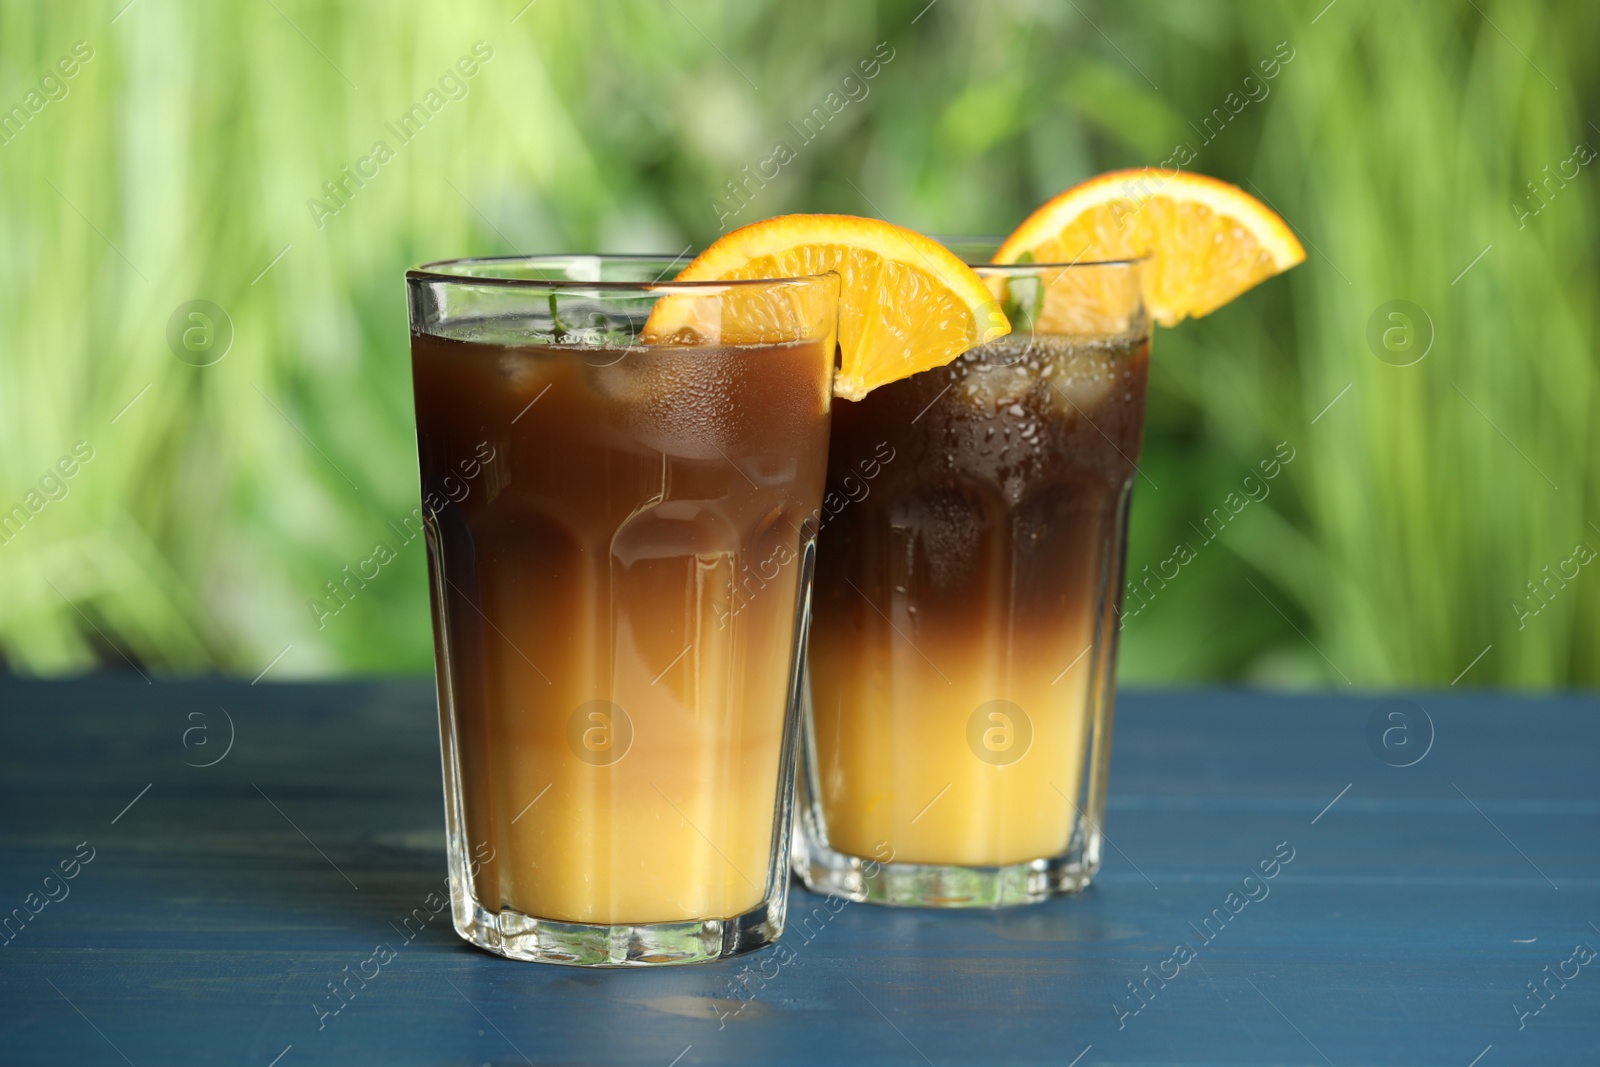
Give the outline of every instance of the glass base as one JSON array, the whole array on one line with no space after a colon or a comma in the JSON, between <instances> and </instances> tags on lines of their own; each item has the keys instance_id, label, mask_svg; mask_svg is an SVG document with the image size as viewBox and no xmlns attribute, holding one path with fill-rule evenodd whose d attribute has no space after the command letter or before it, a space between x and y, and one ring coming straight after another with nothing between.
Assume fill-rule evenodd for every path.
<instances>
[{"instance_id":1,"label":"glass base","mask_svg":"<svg viewBox=\"0 0 1600 1067\"><path fill-rule=\"evenodd\" d=\"M471 944L510 959L588 967L648 967L709 962L749 952L773 943L782 933L784 919L782 908L765 904L735 918L621 925L584 924L533 918L507 908L495 914L469 900L466 917L458 915L454 925L458 934Z\"/></svg>"},{"instance_id":2,"label":"glass base","mask_svg":"<svg viewBox=\"0 0 1600 1067\"><path fill-rule=\"evenodd\" d=\"M1096 866L1070 856L1044 858L1001 866L975 866L876 861L839 852L820 842L809 825L805 827L793 855L795 869L810 890L861 902L893 906L941 908L1001 908L1040 902L1054 896L1076 893L1090 883Z\"/></svg>"}]
</instances>

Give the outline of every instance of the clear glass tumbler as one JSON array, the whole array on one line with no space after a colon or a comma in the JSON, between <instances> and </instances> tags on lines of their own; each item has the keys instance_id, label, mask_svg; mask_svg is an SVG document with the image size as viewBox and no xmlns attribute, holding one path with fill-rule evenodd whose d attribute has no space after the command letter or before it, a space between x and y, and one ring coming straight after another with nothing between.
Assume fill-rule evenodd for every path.
<instances>
[{"instance_id":1,"label":"clear glass tumbler","mask_svg":"<svg viewBox=\"0 0 1600 1067\"><path fill-rule=\"evenodd\" d=\"M990 285L1013 323L1013 333L941 367L883 387L859 402L836 401L814 595L801 816L793 863L810 888L860 901L935 907L993 907L1030 902L1085 886L1099 864L1127 515L1142 432L1149 328L1140 293L1140 262L995 266L982 262L991 250L949 241Z\"/></svg>"},{"instance_id":2,"label":"clear glass tumbler","mask_svg":"<svg viewBox=\"0 0 1600 1067\"><path fill-rule=\"evenodd\" d=\"M684 963L718 958L767 945L783 931L803 643L827 447L837 312L837 276L717 283L657 283L674 265L661 258L574 256L433 262L407 274L422 497L433 609L454 926L466 941L510 958L606 966Z\"/></svg>"}]
</instances>

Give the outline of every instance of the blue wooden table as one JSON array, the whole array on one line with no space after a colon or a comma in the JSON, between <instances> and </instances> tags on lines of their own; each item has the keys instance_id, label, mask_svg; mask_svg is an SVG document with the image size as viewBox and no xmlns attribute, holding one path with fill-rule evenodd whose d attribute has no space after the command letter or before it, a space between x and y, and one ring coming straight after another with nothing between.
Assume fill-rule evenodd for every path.
<instances>
[{"instance_id":1,"label":"blue wooden table","mask_svg":"<svg viewBox=\"0 0 1600 1067\"><path fill-rule=\"evenodd\" d=\"M2 681L0 908L10 916L0 953L0 1064L167 1065L787 1064L1441 1064L1600 1063L1600 700L1417 694L1404 701L1183 692L1124 694L1118 711L1108 823L1112 846L1095 886L1079 897L997 914L902 911L834 904L797 889L782 945L728 964L634 972L600 972L509 962L466 947L431 906L444 886L439 768L431 688L420 682L302 686L103 678L69 683Z\"/></svg>"}]
</instances>

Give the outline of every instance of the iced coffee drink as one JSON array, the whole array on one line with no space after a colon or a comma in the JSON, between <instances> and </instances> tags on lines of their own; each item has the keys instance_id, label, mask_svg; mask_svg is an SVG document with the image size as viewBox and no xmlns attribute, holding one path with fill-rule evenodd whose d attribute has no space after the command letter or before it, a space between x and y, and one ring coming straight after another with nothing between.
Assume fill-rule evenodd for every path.
<instances>
[{"instance_id":1,"label":"iced coffee drink","mask_svg":"<svg viewBox=\"0 0 1600 1067\"><path fill-rule=\"evenodd\" d=\"M971 353L837 405L816 586L803 810L794 863L812 888L854 899L907 905L981 907L1023 903L1083 887L1099 865L1127 511L1139 456L1150 320L1167 327L1211 312L1306 257L1285 220L1236 186L1180 169L1137 168L1098 175L1053 196L996 246L960 249L1004 308L1012 334ZM859 464L881 447L896 458L867 485Z\"/></svg>"},{"instance_id":2,"label":"iced coffee drink","mask_svg":"<svg viewBox=\"0 0 1600 1067\"><path fill-rule=\"evenodd\" d=\"M781 931L784 885L782 861L796 730L796 662L824 473L834 354L834 278L762 282L786 307L810 309L763 343L726 343L717 337L718 291L712 285L671 290L694 305L696 330L641 340L640 328L663 289L642 284L661 264L584 259L443 265L412 273L414 383L434 614L457 928L474 943L519 958L610 964L703 960L765 943Z\"/></svg>"}]
</instances>

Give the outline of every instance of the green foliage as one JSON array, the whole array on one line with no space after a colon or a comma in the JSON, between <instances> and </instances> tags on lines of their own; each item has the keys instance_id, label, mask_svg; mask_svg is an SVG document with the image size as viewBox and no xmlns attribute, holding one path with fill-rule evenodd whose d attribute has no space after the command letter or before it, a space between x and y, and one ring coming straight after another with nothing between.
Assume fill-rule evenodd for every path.
<instances>
[{"instance_id":1,"label":"green foliage","mask_svg":"<svg viewBox=\"0 0 1600 1067\"><path fill-rule=\"evenodd\" d=\"M1530 594L1582 544L1597 548L1595 299L1598 165L1572 166L1576 146L1600 147L1593 46L1600 12L1593 4L1308 4L969 2L569 2L211 4L196 0L115 0L100 6L19 3L0 6L0 108L22 105L25 120L0 135L0 508L48 500L0 545L0 649L13 669L49 673L103 666L256 673L289 645L278 674L426 670L431 652L422 542L395 529L418 503L402 272L411 263L466 254L588 250L678 253L742 222L797 209L877 215L933 233L1004 233L1047 196L1104 168L1161 162L1187 142L1193 166L1270 199L1308 243L1309 261L1216 314L1156 338L1143 477L1136 491L1129 574L1157 567L1185 540L1196 554L1122 630L1124 679L1388 686L1461 684L1592 685L1600 680L1600 565ZM220 362L194 367L168 349L169 317L196 298L226 309L233 342ZM1392 300L1412 301L1431 321L1432 349L1411 367L1379 360L1367 342L1369 318ZM1197 528L1282 441L1296 458L1211 541ZM337 614L320 619L309 603L383 543L398 555ZM81 440L94 452L50 501L40 481ZM93 53L69 78L42 84L81 39ZM349 166L370 174L340 202L323 190ZM493 53L467 78L456 65L481 40ZM420 133L394 132L414 103L425 107Z\"/></svg>"}]
</instances>

